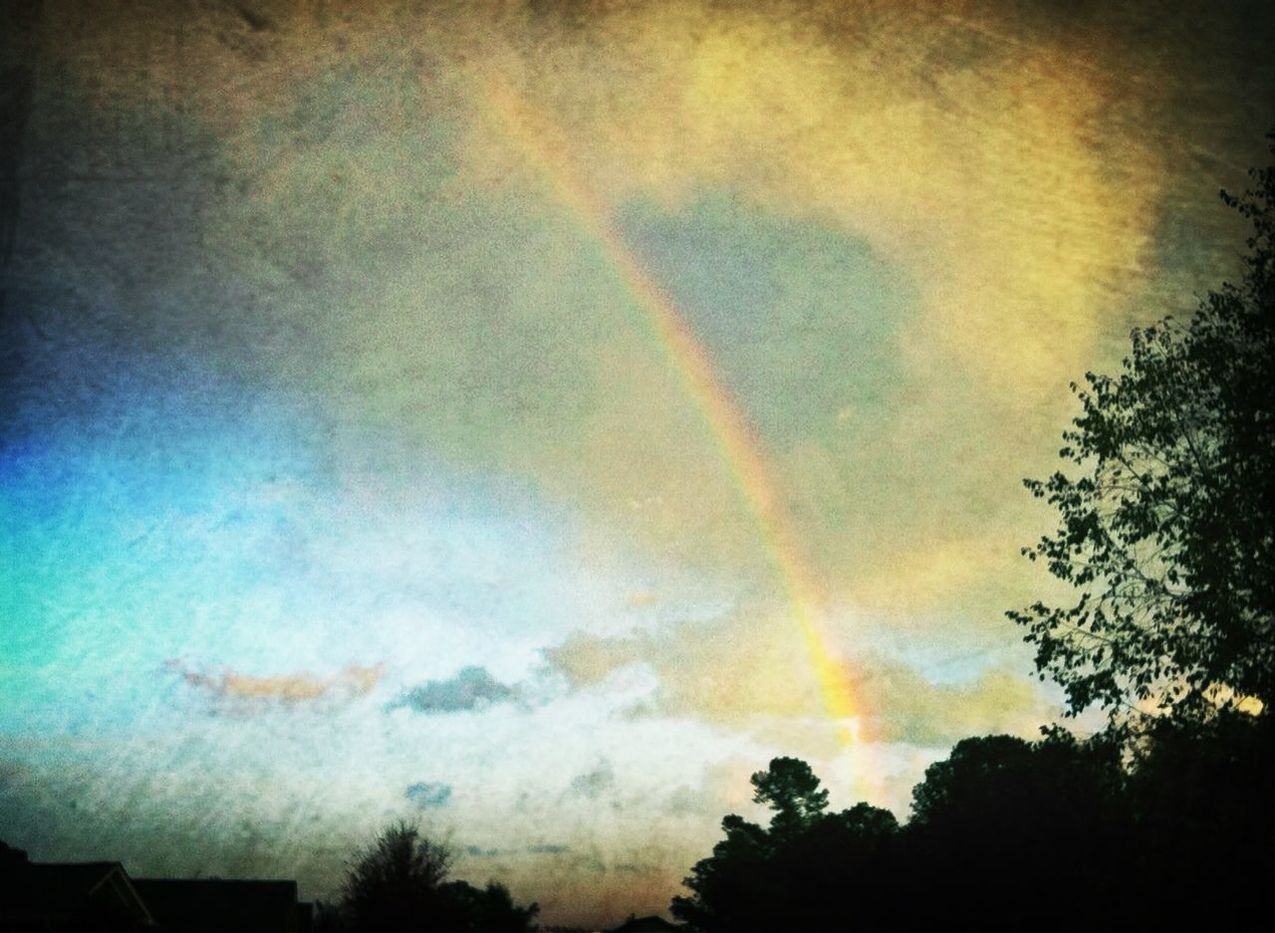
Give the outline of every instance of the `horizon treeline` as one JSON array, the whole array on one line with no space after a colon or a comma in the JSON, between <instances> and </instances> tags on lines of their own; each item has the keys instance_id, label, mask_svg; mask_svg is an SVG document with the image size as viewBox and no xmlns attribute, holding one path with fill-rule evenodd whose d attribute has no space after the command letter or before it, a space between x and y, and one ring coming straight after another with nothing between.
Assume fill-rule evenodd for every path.
<instances>
[{"instance_id":1,"label":"horizon treeline","mask_svg":"<svg viewBox=\"0 0 1275 933\"><path fill-rule=\"evenodd\" d=\"M1269 929L1275 916L1271 845L1275 736L1270 717L1228 712L1199 729L1157 728L1130 751L1105 733L1083 741L1056 727L1034 743L1007 734L964 739L915 786L910 819L900 826L892 812L863 803L837 813L826 812L826 793L805 761L778 757L752 778L757 800L774 809L768 828L731 814L723 822L725 837L685 880L692 895L674 898L670 911L694 929L708 931L789 930L930 930Z\"/></svg>"}]
</instances>

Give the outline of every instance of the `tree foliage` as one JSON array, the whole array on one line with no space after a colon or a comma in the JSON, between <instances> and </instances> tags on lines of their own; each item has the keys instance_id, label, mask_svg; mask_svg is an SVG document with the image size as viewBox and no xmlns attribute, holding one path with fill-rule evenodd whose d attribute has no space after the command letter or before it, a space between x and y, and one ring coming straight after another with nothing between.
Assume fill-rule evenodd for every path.
<instances>
[{"instance_id":1,"label":"tree foliage","mask_svg":"<svg viewBox=\"0 0 1275 933\"><path fill-rule=\"evenodd\" d=\"M1224 712L1195 728L1160 719L1131 749L1108 732L1083 741L1056 727L1034 742L1007 735L966 738L932 766L914 790L911 819L901 828L890 812L862 803L836 814L820 809L799 826L775 815L768 829L733 814L723 821L724 837L685 881L693 896L674 899L672 913L698 930L1092 930L1265 929L1275 912L1275 891L1268 882L1275 865L1269 840L1275 829L1271 789L1275 778L1275 721L1270 717ZM753 778L754 788L799 783L810 794L819 792L818 780L804 763L778 759Z\"/></svg>"},{"instance_id":2,"label":"tree foliage","mask_svg":"<svg viewBox=\"0 0 1275 933\"><path fill-rule=\"evenodd\" d=\"M462 919L462 925L455 928L463 933L515 933L534 929L534 922L539 910L538 904L534 903L524 907L515 903L508 888L496 882L489 882L485 888L478 888L464 881L453 881L444 885L444 893L456 908L455 912Z\"/></svg>"},{"instance_id":3,"label":"tree foliage","mask_svg":"<svg viewBox=\"0 0 1275 933\"><path fill-rule=\"evenodd\" d=\"M1128 808L1136 822L1138 845L1130 866L1146 894L1167 921L1160 928L1269 928L1275 913L1275 889L1269 881L1275 874L1275 760L1275 717L1224 711L1207 722L1184 729L1169 721L1158 721L1139 739L1129 777ZM1227 922L1229 916L1248 923Z\"/></svg>"},{"instance_id":4,"label":"tree foliage","mask_svg":"<svg viewBox=\"0 0 1275 933\"><path fill-rule=\"evenodd\" d=\"M772 760L767 770L753 773L751 780L754 790L754 802L768 805L775 811L771 824L772 832L783 834L794 833L808 826L822 814L827 806L828 792L820 787L820 781L806 762L794 758L780 757Z\"/></svg>"},{"instance_id":5,"label":"tree foliage","mask_svg":"<svg viewBox=\"0 0 1275 933\"><path fill-rule=\"evenodd\" d=\"M494 882L481 890L464 881L448 881L453 855L449 845L423 837L417 827L403 821L388 826L370 847L359 853L351 866L343 886L340 904L325 918L329 927L364 931L449 931L453 933L485 933L489 931L522 931L531 929L539 906L520 907L514 903L508 889Z\"/></svg>"},{"instance_id":6,"label":"tree foliage","mask_svg":"<svg viewBox=\"0 0 1275 933\"><path fill-rule=\"evenodd\" d=\"M1040 602L1008 615L1027 629L1026 641L1035 644L1037 670L1064 686L1072 714L1094 705L1108 710L1115 725L1127 725L1146 714L1199 722L1229 705L1258 701L1268 709L1275 698L1275 260L1275 169L1253 170L1255 189L1242 198L1222 197L1253 224L1242 280L1210 292L1187 324L1170 319L1133 332L1131 352L1117 376L1087 373L1083 387L1072 385L1083 410L1065 437L1060 455L1077 469L1073 477L1058 471L1046 480L1026 480L1027 488L1059 511L1060 527L1023 553L1079 592L1075 602L1057 607Z\"/></svg>"},{"instance_id":7,"label":"tree foliage","mask_svg":"<svg viewBox=\"0 0 1275 933\"><path fill-rule=\"evenodd\" d=\"M342 891L342 914L354 929L372 931L452 929L456 920L447 899L441 888L448 877L453 856L449 847L421 836L417 828L405 822L398 822L385 829L370 846L358 855L348 872Z\"/></svg>"},{"instance_id":8,"label":"tree foliage","mask_svg":"<svg viewBox=\"0 0 1275 933\"><path fill-rule=\"evenodd\" d=\"M683 882L693 895L673 899L672 914L701 930L798 929L832 929L845 927L847 871L855 872L850 884L883 891L872 879L885 863L881 856L897 832L897 822L891 813L862 803L842 813L826 814L828 794L807 763L795 758L774 758L767 769L751 776L755 802L769 806L773 812L768 829L732 813L722 821L724 837L714 848L712 856L697 863ZM878 920L863 901L851 906L870 927Z\"/></svg>"},{"instance_id":9,"label":"tree foliage","mask_svg":"<svg viewBox=\"0 0 1275 933\"><path fill-rule=\"evenodd\" d=\"M969 738L957 742L947 759L932 764L913 792L912 816L906 830L906 869L936 895L932 905L918 905L918 921L927 928L1034 929L1048 924L1077 930L1139 925L1129 921L1132 833L1118 746L1104 738L1082 742L1056 729L1034 743L1006 735ZM1064 878L1086 896L1067 903L1047 901L1042 880ZM981 899L972 903L964 893L977 890Z\"/></svg>"}]
</instances>

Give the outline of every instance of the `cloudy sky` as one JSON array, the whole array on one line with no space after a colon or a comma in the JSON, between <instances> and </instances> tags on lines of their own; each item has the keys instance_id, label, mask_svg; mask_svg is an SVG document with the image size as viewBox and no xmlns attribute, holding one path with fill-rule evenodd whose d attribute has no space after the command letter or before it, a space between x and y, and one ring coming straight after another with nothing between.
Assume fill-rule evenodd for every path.
<instances>
[{"instance_id":1,"label":"cloudy sky","mask_svg":"<svg viewBox=\"0 0 1275 933\"><path fill-rule=\"evenodd\" d=\"M394 817L418 819L457 846L461 878L503 880L553 922L602 923L664 907L729 810L752 813L746 776L779 753L810 760L840 807L864 798L906 816L911 785L960 736L997 732L1031 735L1059 711L1004 611L1056 591L1017 552L1051 525L1019 480L1051 470L1071 408L1068 381L1118 362L1130 327L1189 309L1235 267L1243 230L1215 194L1242 188L1273 119L1275 22L1262 4L776 3L341 3L334 0L26 1L6 4L0 155L0 696L0 837L44 859L121 858L133 874L297 876L305 896L329 894L351 849Z\"/></svg>"}]
</instances>

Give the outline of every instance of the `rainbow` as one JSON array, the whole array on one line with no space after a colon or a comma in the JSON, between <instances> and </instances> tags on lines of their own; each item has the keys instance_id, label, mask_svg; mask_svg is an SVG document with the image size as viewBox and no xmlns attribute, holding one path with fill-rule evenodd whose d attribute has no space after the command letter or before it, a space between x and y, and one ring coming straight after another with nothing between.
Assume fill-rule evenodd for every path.
<instances>
[{"instance_id":1,"label":"rainbow","mask_svg":"<svg viewBox=\"0 0 1275 933\"><path fill-rule=\"evenodd\" d=\"M631 295L666 352L688 396L694 400L756 526L802 639L825 708L835 726L838 739L848 748L860 742L858 706L843 666L829 649L821 592L803 555L758 439L717 377L709 357L678 310L637 261L612 224L609 210L570 170L572 161L555 127L499 78L489 76L482 82L484 103L503 132L514 141L535 169L550 183L555 197L568 207L601 249Z\"/></svg>"}]
</instances>

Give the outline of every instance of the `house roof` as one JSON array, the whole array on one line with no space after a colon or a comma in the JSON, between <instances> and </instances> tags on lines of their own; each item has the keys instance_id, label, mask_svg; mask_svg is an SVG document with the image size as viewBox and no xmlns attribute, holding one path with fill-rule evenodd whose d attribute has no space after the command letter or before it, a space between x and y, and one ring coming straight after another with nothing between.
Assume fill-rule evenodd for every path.
<instances>
[{"instance_id":1,"label":"house roof","mask_svg":"<svg viewBox=\"0 0 1275 933\"><path fill-rule=\"evenodd\" d=\"M296 931L299 923L296 881L200 879L140 879L135 879L135 886L161 927L193 931L217 931L234 930L246 933L253 931Z\"/></svg>"},{"instance_id":2,"label":"house roof","mask_svg":"<svg viewBox=\"0 0 1275 933\"><path fill-rule=\"evenodd\" d=\"M117 870L123 870L119 862L89 862L85 863L28 863L21 868L25 882L18 894L24 898L35 899L53 898L62 901L68 901L88 894L107 879L108 875Z\"/></svg>"},{"instance_id":3,"label":"house roof","mask_svg":"<svg viewBox=\"0 0 1275 933\"><path fill-rule=\"evenodd\" d=\"M251 933L290 933L311 927L310 904L298 904L295 880L131 879L119 862L33 863L21 858L3 866L6 897L0 900L0 929L40 929L83 928L106 923L115 928L139 929L153 927L170 930Z\"/></svg>"},{"instance_id":4,"label":"house roof","mask_svg":"<svg viewBox=\"0 0 1275 933\"><path fill-rule=\"evenodd\" d=\"M85 863L23 863L18 869L18 878L9 902L9 912L19 915L58 917L73 917L86 913L98 914L104 911L125 915L142 927L152 925L153 917L119 862L89 862Z\"/></svg>"},{"instance_id":5,"label":"house roof","mask_svg":"<svg viewBox=\"0 0 1275 933\"><path fill-rule=\"evenodd\" d=\"M623 924L615 929L612 933L669 933L669 931L681 931L682 928L658 916L652 915L651 916L639 917L632 916Z\"/></svg>"}]
</instances>

